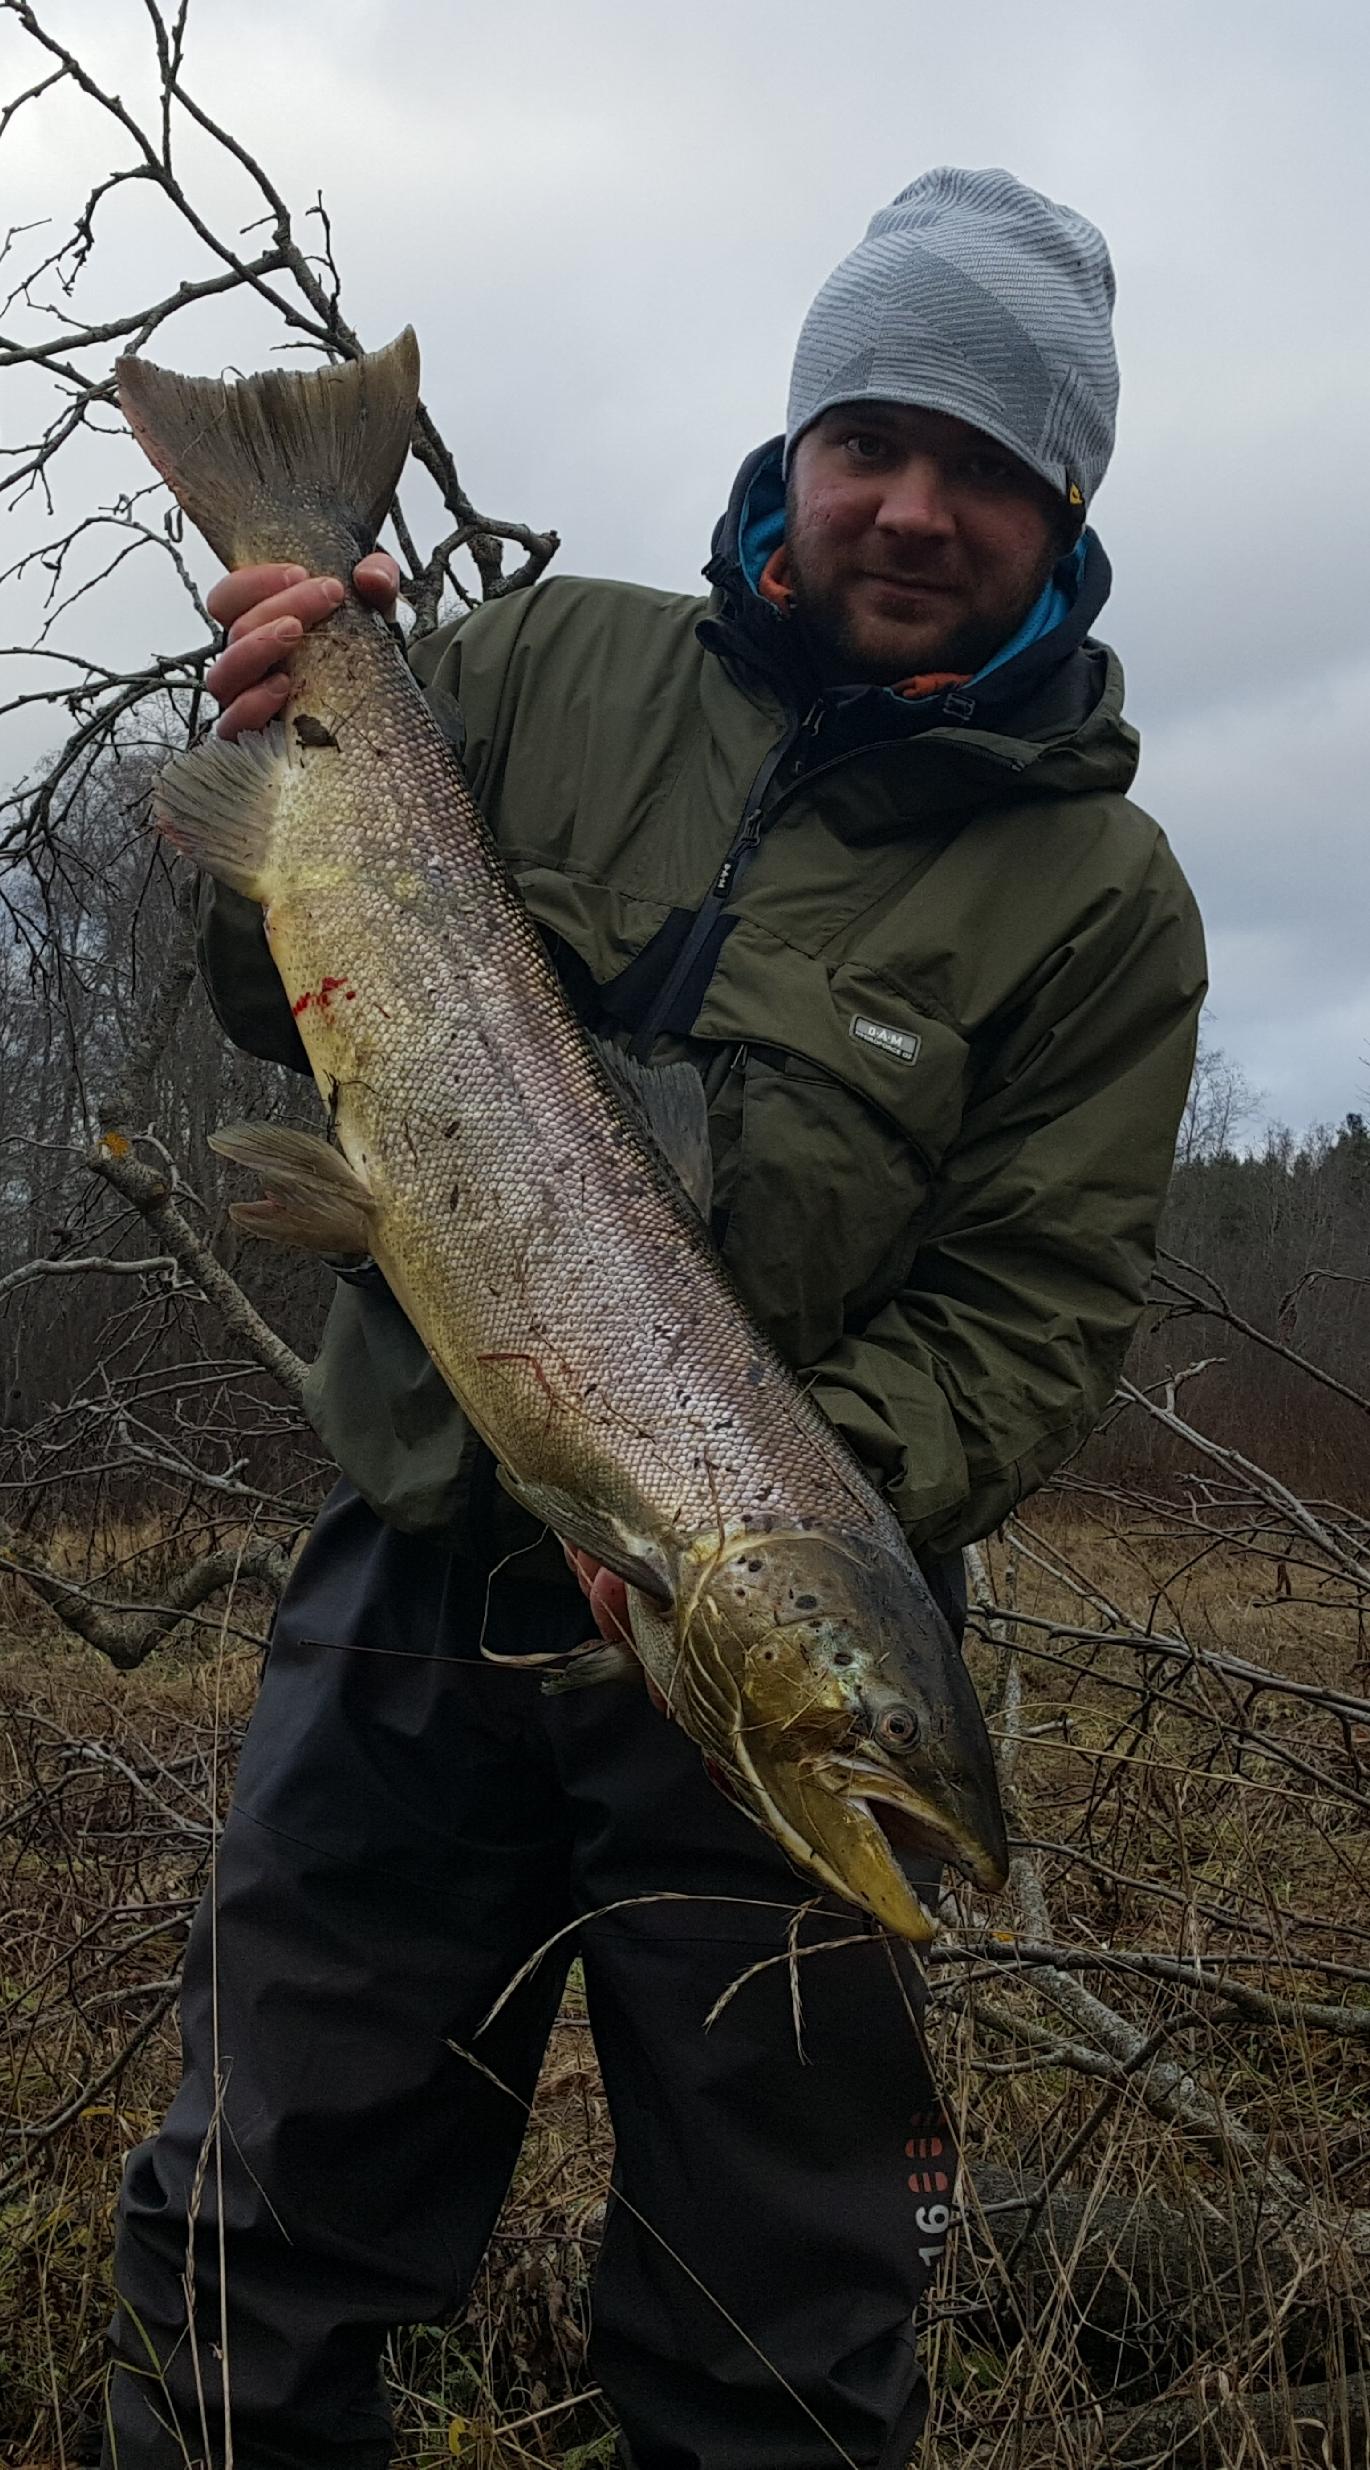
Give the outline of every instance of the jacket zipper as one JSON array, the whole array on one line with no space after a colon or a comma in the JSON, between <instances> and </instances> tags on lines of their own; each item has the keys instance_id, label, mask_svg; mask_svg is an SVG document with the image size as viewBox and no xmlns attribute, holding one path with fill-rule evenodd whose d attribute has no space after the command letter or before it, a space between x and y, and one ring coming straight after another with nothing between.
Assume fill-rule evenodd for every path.
<instances>
[{"instance_id":1,"label":"jacket zipper","mask_svg":"<svg viewBox=\"0 0 1370 2470\"><path fill-rule=\"evenodd\" d=\"M637 1061L647 1061L651 1046L719 918L755 854L770 820L798 782L787 783L767 807L767 798L780 768L805 737L816 739L823 715L821 697L803 714L793 713L784 731L762 761L750 788L741 824L694 919L676 959L634 1035L630 1049ZM864 743L803 770L805 786L871 751ZM980 756L1016 773L1024 768L1022 762L981 747Z\"/></svg>"},{"instance_id":2,"label":"jacket zipper","mask_svg":"<svg viewBox=\"0 0 1370 2470\"><path fill-rule=\"evenodd\" d=\"M639 1060L646 1060L651 1045L738 882L760 844L766 821L765 800L778 771L807 730L816 730L822 707L816 702L805 715L793 714L781 735L766 754L750 786L740 826L695 917L675 961L642 1020L632 1042L631 1052Z\"/></svg>"}]
</instances>

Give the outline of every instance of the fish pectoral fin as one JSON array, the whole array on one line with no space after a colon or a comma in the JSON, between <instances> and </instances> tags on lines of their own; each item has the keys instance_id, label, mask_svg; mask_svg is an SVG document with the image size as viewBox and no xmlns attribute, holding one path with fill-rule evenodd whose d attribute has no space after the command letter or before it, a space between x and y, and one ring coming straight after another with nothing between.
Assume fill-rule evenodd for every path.
<instances>
[{"instance_id":1,"label":"fish pectoral fin","mask_svg":"<svg viewBox=\"0 0 1370 2470\"><path fill-rule=\"evenodd\" d=\"M707 1102L701 1077L688 1062L649 1066L610 1041L592 1037L592 1042L615 1090L635 1123L645 1132L681 1186L692 1207L707 1221L712 1204L713 1166L708 1129Z\"/></svg>"},{"instance_id":2,"label":"fish pectoral fin","mask_svg":"<svg viewBox=\"0 0 1370 2470\"><path fill-rule=\"evenodd\" d=\"M209 1146L219 1155L257 1175L266 1190L264 1200L232 1205L232 1220L250 1233L325 1254L364 1254L370 1251L377 1205L373 1195L345 1158L317 1135L264 1123L243 1123L212 1134Z\"/></svg>"},{"instance_id":3,"label":"fish pectoral fin","mask_svg":"<svg viewBox=\"0 0 1370 2470\"><path fill-rule=\"evenodd\" d=\"M291 765L284 731L276 724L231 742L211 736L186 753L174 757L160 775L153 796L153 821L165 838L203 870L238 891L265 904L272 889L271 847L282 788Z\"/></svg>"},{"instance_id":4,"label":"fish pectoral fin","mask_svg":"<svg viewBox=\"0 0 1370 2470\"><path fill-rule=\"evenodd\" d=\"M610 1518L557 1487L538 1483L535 1479L517 1476L501 1463L498 1471L501 1486L561 1541L583 1551L657 1603L671 1602L671 1589L665 1563L640 1544L627 1542Z\"/></svg>"},{"instance_id":5,"label":"fish pectoral fin","mask_svg":"<svg viewBox=\"0 0 1370 2470\"><path fill-rule=\"evenodd\" d=\"M641 1687L643 1680L642 1666L626 1646L605 1641L591 1644L573 1653L562 1669L547 1674L541 1682L542 1695L559 1695L607 1683L634 1682Z\"/></svg>"}]
</instances>

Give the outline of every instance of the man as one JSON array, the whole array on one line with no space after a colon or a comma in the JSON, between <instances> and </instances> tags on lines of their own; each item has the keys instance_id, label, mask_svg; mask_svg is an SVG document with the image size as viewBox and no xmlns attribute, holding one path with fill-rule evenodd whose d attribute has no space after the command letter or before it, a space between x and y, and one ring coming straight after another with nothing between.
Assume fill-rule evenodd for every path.
<instances>
[{"instance_id":1,"label":"man","mask_svg":"<svg viewBox=\"0 0 1370 2470\"><path fill-rule=\"evenodd\" d=\"M786 432L745 463L708 565L709 601L562 577L484 608L419 648L414 660L586 1024L655 1057L688 1056L705 1079L716 1171L715 1239L748 1301L889 1496L951 1611L960 1553L1080 1443L1109 1392L1142 1301L1203 992L1202 944L1190 896L1157 828L1126 800L1137 757L1115 658L1090 636L1110 575L1086 516L1113 443L1112 267L1094 227L999 172L936 171L901 194L819 294L799 340ZM905 2463L925 2408L910 2327L946 2230L951 2150L920 2046L915 1968L835 1905L803 1917L801 2049L783 1963L759 1970L706 2029L720 1992L785 1945L804 1886L707 1781L693 1747L641 1695L608 1689L548 1700L514 1658L578 1645L586 1611L556 1551L514 1511L373 1267L341 1271L310 1408L344 1470L287 1590L185 1991L186 2078L162 2133L130 2160L122 2211L110 2458L133 2470L223 2454L222 2387L230 2388L238 2470L381 2469L389 2446L377 2364L386 2329L460 2304L506 2186L567 1961L578 1946L619 2148L590 2352L636 2470L807 2470ZM212 595L230 642L210 676L228 734L262 726L285 700L284 656L342 589L292 569L254 569ZM201 945L213 1003L241 1045L302 1068L304 1057L252 908L207 887ZM612 1634L622 1589L581 1560L593 1611ZM357 587L390 608L397 571L370 557ZM484 2031L497 1994L549 1939L556 1942Z\"/></svg>"}]
</instances>

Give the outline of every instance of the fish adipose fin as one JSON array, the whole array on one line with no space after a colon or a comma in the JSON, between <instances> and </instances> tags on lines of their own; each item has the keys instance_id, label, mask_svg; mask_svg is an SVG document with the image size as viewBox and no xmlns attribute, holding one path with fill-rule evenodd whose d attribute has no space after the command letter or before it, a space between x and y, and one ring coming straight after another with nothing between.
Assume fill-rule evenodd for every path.
<instances>
[{"instance_id":1,"label":"fish adipose fin","mask_svg":"<svg viewBox=\"0 0 1370 2470\"><path fill-rule=\"evenodd\" d=\"M364 1254L370 1251L376 1204L371 1193L342 1155L316 1135L268 1124L244 1123L211 1135L210 1146L218 1154L260 1177L267 1196L259 1202L234 1204L229 1212L235 1224L255 1235L325 1254Z\"/></svg>"},{"instance_id":2,"label":"fish adipose fin","mask_svg":"<svg viewBox=\"0 0 1370 2470\"><path fill-rule=\"evenodd\" d=\"M418 400L419 356L412 328L377 353L312 371L272 370L235 382L183 376L127 354L115 366L120 406L136 439L218 557L231 568L272 560L296 560L349 581L352 565L373 548L407 455Z\"/></svg>"},{"instance_id":3,"label":"fish adipose fin","mask_svg":"<svg viewBox=\"0 0 1370 2470\"><path fill-rule=\"evenodd\" d=\"M615 1090L635 1123L644 1130L678 1181L693 1208L706 1222L711 1208L713 1175L705 1092L701 1078L688 1062L654 1066L640 1062L626 1050L598 1037L592 1041Z\"/></svg>"},{"instance_id":4,"label":"fish adipose fin","mask_svg":"<svg viewBox=\"0 0 1370 2470\"><path fill-rule=\"evenodd\" d=\"M285 734L278 722L231 742L212 736L167 763L154 789L152 810L155 826L184 856L233 889L265 903L271 892L270 852L280 794L290 762Z\"/></svg>"}]
</instances>

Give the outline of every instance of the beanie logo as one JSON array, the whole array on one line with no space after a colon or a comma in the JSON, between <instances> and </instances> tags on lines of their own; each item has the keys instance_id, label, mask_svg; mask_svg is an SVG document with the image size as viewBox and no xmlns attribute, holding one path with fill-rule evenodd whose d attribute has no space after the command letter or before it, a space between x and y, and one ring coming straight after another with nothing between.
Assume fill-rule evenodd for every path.
<instances>
[{"instance_id":1,"label":"beanie logo","mask_svg":"<svg viewBox=\"0 0 1370 2470\"><path fill-rule=\"evenodd\" d=\"M1073 508L1081 507L1084 503L1083 495L1077 483L1072 480L1068 483L1067 496L1067 502Z\"/></svg>"},{"instance_id":2,"label":"beanie logo","mask_svg":"<svg viewBox=\"0 0 1370 2470\"><path fill-rule=\"evenodd\" d=\"M917 1033L857 1015L850 1022L850 1033L853 1038L873 1046L897 1060L909 1064L916 1062L923 1041Z\"/></svg>"}]
</instances>

